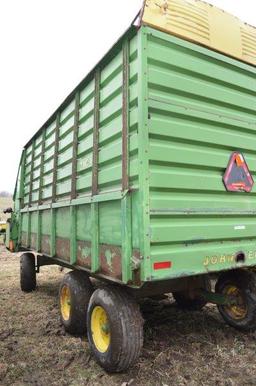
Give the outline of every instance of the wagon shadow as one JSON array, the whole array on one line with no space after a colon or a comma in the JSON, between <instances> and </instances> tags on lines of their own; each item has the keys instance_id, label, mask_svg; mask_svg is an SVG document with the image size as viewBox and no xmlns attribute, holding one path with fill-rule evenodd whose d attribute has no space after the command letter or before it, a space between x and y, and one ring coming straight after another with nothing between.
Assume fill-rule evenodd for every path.
<instances>
[{"instance_id":1,"label":"wagon shadow","mask_svg":"<svg viewBox=\"0 0 256 386\"><path fill-rule=\"evenodd\" d=\"M179 324L183 324L187 326L195 323L193 322L202 323L207 323L208 328L211 323L215 328L217 324L220 328L225 327L220 318L218 318L217 308L214 306L205 307L200 311L187 311L180 308L174 300L170 299L162 301L156 301L149 299L147 299L140 304L142 313L145 321L145 326L157 327L164 325L169 322L178 322Z\"/></svg>"},{"instance_id":2,"label":"wagon shadow","mask_svg":"<svg viewBox=\"0 0 256 386\"><path fill-rule=\"evenodd\" d=\"M154 363L160 354L167 353L169 358L176 352L182 352L186 348L187 352L193 350L195 346L202 344L200 355L202 356L207 355L206 350L215 349L225 350L228 342L231 349L234 343L238 344L248 338L248 334L241 333L226 325L220 316L216 307L211 305L207 306L202 311L185 311L179 308L174 300L170 299L161 301L146 299L139 303L144 321L144 346L142 354L142 362L146 360ZM38 294L43 294L57 306L58 291L62 276L52 282L44 283L39 283L37 290Z\"/></svg>"},{"instance_id":3,"label":"wagon shadow","mask_svg":"<svg viewBox=\"0 0 256 386\"><path fill-rule=\"evenodd\" d=\"M226 331L228 327L225 324L219 316L216 307L211 306L207 307L200 311L186 311L179 308L174 300L157 301L149 299L145 299L140 302L140 307L143 318L145 322L144 327L146 333L153 329L157 330L168 329L173 332L174 330L183 334L185 333L204 333L206 328L209 333L209 331ZM38 283L36 291L39 294L43 294L49 297L57 300L58 296L59 288L62 279L61 275L58 279L52 282L48 282ZM238 332L230 328L229 330L236 333Z\"/></svg>"},{"instance_id":4,"label":"wagon shadow","mask_svg":"<svg viewBox=\"0 0 256 386\"><path fill-rule=\"evenodd\" d=\"M206 307L200 311L185 311L180 309L174 301L167 303L147 301L141 304L141 310L145 321L144 328L145 343L144 344L145 349L154 352L153 358L165 350L170 351L174 350L179 352L190 346L203 344L204 350L207 347L217 347L225 349L228 340L231 347L234 342L243 342L247 334L242 333L226 325L220 316L216 307L211 305Z\"/></svg>"},{"instance_id":5,"label":"wagon shadow","mask_svg":"<svg viewBox=\"0 0 256 386\"><path fill-rule=\"evenodd\" d=\"M39 283L36 290L38 293L38 294L42 293L52 298L57 298L60 284L61 283L61 279L60 279L53 282L43 283Z\"/></svg>"}]
</instances>

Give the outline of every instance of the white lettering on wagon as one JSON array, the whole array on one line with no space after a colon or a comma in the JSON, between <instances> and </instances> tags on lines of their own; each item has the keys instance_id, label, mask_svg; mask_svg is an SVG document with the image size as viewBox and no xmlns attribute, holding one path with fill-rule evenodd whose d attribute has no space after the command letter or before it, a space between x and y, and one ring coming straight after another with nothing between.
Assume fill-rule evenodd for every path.
<instances>
[{"instance_id":1,"label":"white lettering on wagon","mask_svg":"<svg viewBox=\"0 0 256 386\"><path fill-rule=\"evenodd\" d=\"M234 262L235 256L233 255L222 255L220 256L215 256L205 257L204 262L204 266L214 265L221 264L230 263Z\"/></svg>"},{"instance_id":2,"label":"white lettering on wagon","mask_svg":"<svg viewBox=\"0 0 256 386\"><path fill-rule=\"evenodd\" d=\"M224 255L216 256L207 256L204 258L203 265L206 267L210 265L224 264L229 263L234 263L235 261L235 255L228 254L226 255L222 254ZM246 256L248 260L256 260L256 251L248 251L248 253L246 253Z\"/></svg>"}]
</instances>

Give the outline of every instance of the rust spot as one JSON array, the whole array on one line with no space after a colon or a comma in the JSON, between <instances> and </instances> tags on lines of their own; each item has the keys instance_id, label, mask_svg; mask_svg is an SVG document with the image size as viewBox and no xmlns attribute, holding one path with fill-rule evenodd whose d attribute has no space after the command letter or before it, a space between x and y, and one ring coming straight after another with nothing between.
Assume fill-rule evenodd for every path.
<instances>
[{"instance_id":1,"label":"rust spot","mask_svg":"<svg viewBox=\"0 0 256 386\"><path fill-rule=\"evenodd\" d=\"M36 249L37 247L37 233L33 233L32 231L31 236L31 242L30 244L31 248Z\"/></svg>"},{"instance_id":2,"label":"rust spot","mask_svg":"<svg viewBox=\"0 0 256 386\"><path fill-rule=\"evenodd\" d=\"M41 249L42 253L49 255L50 255L51 250L50 247L50 236L48 235L42 235L41 240Z\"/></svg>"},{"instance_id":3,"label":"rust spot","mask_svg":"<svg viewBox=\"0 0 256 386\"><path fill-rule=\"evenodd\" d=\"M77 243L77 264L83 267L90 268L91 268L91 242L78 240Z\"/></svg>"},{"instance_id":4,"label":"rust spot","mask_svg":"<svg viewBox=\"0 0 256 386\"><path fill-rule=\"evenodd\" d=\"M57 237L56 240L56 255L57 257L67 261L69 262L70 260L70 240L66 238Z\"/></svg>"},{"instance_id":5,"label":"rust spot","mask_svg":"<svg viewBox=\"0 0 256 386\"><path fill-rule=\"evenodd\" d=\"M107 245L103 244L101 245L100 246L100 254L99 258L100 262L100 272L106 275L120 280L122 279L122 274L121 249L119 246Z\"/></svg>"},{"instance_id":6,"label":"rust spot","mask_svg":"<svg viewBox=\"0 0 256 386\"><path fill-rule=\"evenodd\" d=\"M140 286L141 284L141 276L140 267L137 269L133 270L133 284L137 286ZM141 260L141 255L140 250L136 249L134 249L133 252L133 257L138 260Z\"/></svg>"},{"instance_id":7,"label":"rust spot","mask_svg":"<svg viewBox=\"0 0 256 386\"><path fill-rule=\"evenodd\" d=\"M27 232L21 232L21 244L23 247L27 247L28 246L27 243Z\"/></svg>"},{"instance_id":8,"label":"rust spot","mask_svg":"<svg viewBox=\"0 0 256 386\"><path fill-rule=\"evenodd\" d=\"M142 258L141 257L140 250L136 249L134 249L133 252L132 251L134 257L138 259Z\"/></svg>"},{"instance_id":9,"label":"rust spot","mask_svg":"<svg viewBox=\"0 0 256 386\"><path fill-rule=\"evenodd\" d=\"M132 284L133 284L139 287L141 286L141 273L139 268L138 270L134 271L133 272L133 279Z\"/></svg>"}]
</instances>

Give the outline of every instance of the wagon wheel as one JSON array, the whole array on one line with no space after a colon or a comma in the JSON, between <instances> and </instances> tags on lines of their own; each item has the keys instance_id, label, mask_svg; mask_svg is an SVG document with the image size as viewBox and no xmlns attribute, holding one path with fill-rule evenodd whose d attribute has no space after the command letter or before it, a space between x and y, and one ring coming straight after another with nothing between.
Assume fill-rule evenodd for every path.
<instances>
[{"instance_id":1,"label":"wagon wheel","mask_svg":"<svg viewBox=\"0 0 256 386\"><path fill-rule=\"evenodd\" d=\"M59 301L60 315L61 321L66 331L72 334L82 334L86 332L86 318L87 310L90 298L93 292L93 287L87 273L80 271L72 271L65 275L60 286L59 295Z\"/></svg>"},{"instance_id":2,"label":"wagon wheel","mask_svg":"<svg viewBox=\"0 0 256 386\"><path fill-rule=\"evenodd\" d=\"M232 270L224 273L220 275L215 288L216 292L225 295L231 296L237 300L235 304L225 305L218 305L219 311L225 322L236 329L246 331L252 331L256 329L256 276L254 272L242 270Z\"/></svg>"},{"instance_id":3,"label":"wagon wheel","mask_svg":"<svg viewBox=\"0 0 256 386\"><path fill-rule=\"evenodd\" d=\"M35 256L31 253L25 253L21 256L20 261L20 286L22 291L26 292L30 292L35 290L36 288L36 275L35 260Z\"/></svg>"},{"instance_id":4,"label":"wagon wheel","mask_svg":"<svg viewBox=\"0 0 256 386\"><path fill-rule=\"evenodd\" d=\"M136 362L140 354L143 342L143 320L141 316L138 304L123 289L108 287L95 290L91 298L88 310L87 319L87 330L89 343L94 356L97 362L106 370L110 372L120 372L125 370Z\"/></svg>"}]
</instances>

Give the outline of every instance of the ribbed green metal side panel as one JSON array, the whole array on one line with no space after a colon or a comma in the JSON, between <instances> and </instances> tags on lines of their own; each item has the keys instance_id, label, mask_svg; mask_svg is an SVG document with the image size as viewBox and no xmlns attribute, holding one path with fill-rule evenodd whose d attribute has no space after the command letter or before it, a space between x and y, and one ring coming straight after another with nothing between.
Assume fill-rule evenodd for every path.
<instances>
[{"instance_id":1,"label":"ribbed green metal side panel","mask_svg":"<svg viewBox=\"0 0 256 386\"><path fill-rule=\"evenodd\" d=\"M137 216L138 195L130 192L139 188L138 167L138 36L135 29L131 28L110 51L86 79L76 89L68 100L60 107L49 121L35 136L25 148L24 175L23 183L24 191L20 237L20 245L24 248L29 248L69 263L112 278L127 282L132 280L132 268L131 259L133 255L139 255L138 222L136 218L132 222L132 216Z\"/></svg>"},{"instance_id":2,"label":"ribbed green metal side panel","mask_svg":"<svg viewBox=\"0 0 256 386\"><path fill-rule=\"evenodd\" d=\"M122 76L123 64L122 49L100 70L99 121L99 132L98 181L99 192L103 192L121 189L122 173L122 101L123 81ZM71 188L75 112L75 98L60 113L60 119L58 131L58 143L56 147L56 119L45 129L43 168L42 175L42 202L51 201L52 197L53 172L54 168L54 157L57 151L56 199L70 198ZM95 80L93 79L79 90L79 111L76 188L79 197L91 193L92 177L93 137L95 97ZM129 163L129 173L131 186L138 187L138 162L137 158L138 148L137 132L138 128L138 106L137 35L129 41L129 136L129 148L130 152ZM25 175L24 185L25 189L24 203L28 205L31 192L31 206L38 205L43 139L42 133L26 148Z\"/></svg>"},{"instance_id":3,"label":"ribbed green metal side panel","mask_svg":"<svg viewBox=\"0 0 256 386\"><path fill-rule=\"evenodd\" d=\"M239 149L243 154L256 182L256 69L250 66L161 32L148 28L147 55L149 120L149 171L151 250L151 278L155 279L196 274L230 268L236 265L234 257L237 252L244 251L246 255L245 265L256 265L256 184L251 193L235 193L227 192L222 181L231 153ZM162 270L154 270L154 262L171 261L171 268Z\"/></svg>"},{"instance_id":4,"label":"ribbed green metal side panel","mask_svg":"<svg viewBox=\"0 0 256 386\"><path fill-rule=\"evenodd\" d=\"M222 181L231 153L237 151L242 152L256 181L256 68L250 66L199 46L144 26L137 32L131 30L119 42L63 105L25 148L23 163L19 202L22 214L19 225L20 245L60 259L70 265L81 267L114 280L140 285L140 281L158 280L199 274L242 266L256 266L256 185L251 193L228 193ZM246 255L245 263L236 263L235 255L241 251ZM170 262L170 268L156 269L155 263Z\"/></svg>"}]
</instances>

